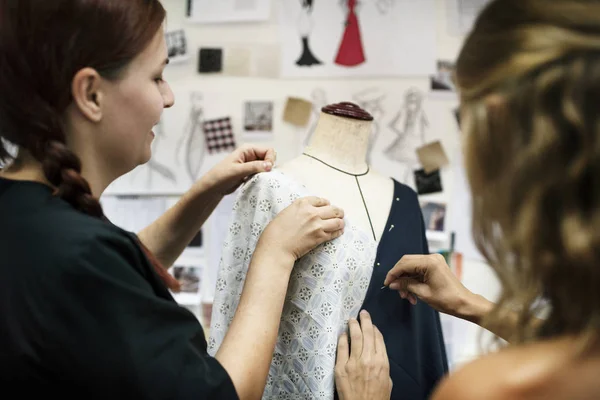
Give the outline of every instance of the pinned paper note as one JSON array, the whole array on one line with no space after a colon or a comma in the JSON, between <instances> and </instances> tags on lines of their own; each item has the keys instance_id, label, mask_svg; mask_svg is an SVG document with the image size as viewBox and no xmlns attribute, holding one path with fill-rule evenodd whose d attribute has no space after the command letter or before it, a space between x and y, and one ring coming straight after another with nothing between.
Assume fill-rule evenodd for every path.
<instances>
[{"instance_id":1,"label":"pinned paper note","mask_svg":"<svg viewBox=\"0 0 600 400\"><path fill-rule=\"evenodd\" d=\"M280 74L280 50L279 45L275 44L236 44L223 49L223 59L222 74L230 76L245 76L265 78L278 78Z\"/></svg>"},{"instance_id":2,"label":"pinned paper note","mask_svg":"<svg viewBox=\"0 0 600 400\"><path fill-rule=\"evenodd\" d=\"M283 120L287 122L297 126L304 127L309 123L311 115L312 109L312 103L303 99L294 97L288 97L285 108L283 116Z\"/></svg>"},{"instance_id":3,"label":"pinned paper note","mask_svg":"<svg viewBox=\"0 0 600 400\"><path fill-rule=\"evenodd\" d=\"M250 48L239 46L234 47L229 47L224 49L223 70L223 75L236 76L250 76L252 59L251 60L252 53Z\"/></svg>"},{"instance_id":4,"label":"pinned paper note","mask_svg":"<svg viewBox=\"0 0 600 400\"><path fill-rule=\"evenodd\" d=\"M416 151L420 162L424 170L427 174L431 173L449 164L449 161L440 141L435 141L419 148Z\"/></svg>"},{"instance_id":5,"label":"pinned paper note","mask_svg":"<svg viewBox=\"0 0 600 400\"><path fill-rule=\"evenodd\" d=\"M281 49L279 44L257 44L253 50L253 63L252 76L271 79L280 77L281 59Z\"/></svg>"}]
</instances>

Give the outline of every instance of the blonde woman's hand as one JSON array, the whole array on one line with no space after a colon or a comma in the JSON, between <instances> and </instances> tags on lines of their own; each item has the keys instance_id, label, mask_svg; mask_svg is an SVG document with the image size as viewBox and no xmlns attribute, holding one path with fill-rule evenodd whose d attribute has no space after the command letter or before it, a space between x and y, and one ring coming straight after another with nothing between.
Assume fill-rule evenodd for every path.
<instances>
[{"instance_id":1,"label":"blonde woman's hand","mask_svg":"<svg viewBox=\"0 0 600 400\"><path fill-rule=\"evenodd\" d=\"M340 400L386 400L390 399L393 384L389 375L389 362L385 345L382 334L372 323L369 313L363 310L360 316L360 324L354 319L349 320L350 345L346 333L341 336L338 343L337 356L335 371L335 383Z\"/></svg>"},{"instance_id":2,"label":"blonde woman's hand","mask_svg":"<svg viewBox=\"0 0 600 400\"><path fill-rule=\"evenodd\" d=\"M342 235L344 228L344 211L338 207L330 205L329 201L322 198L309 196L297 200L278 214L267 226L263 232L258 242L256 251L265 251L282 255L282 257L289 257L295 261L322 243L332 240Z\"/></svg>"},{"instance_id":3,"label":"blonde woman's hand","mask_svg":"<svg viewBox=\"0 0 600 400\"><path fill-rule=\"evenodd\" d=\"M468 309L474 308L474 302L480 300L461 283L448 266L443 256L436 254L429 255L405 255L387 274L384 285L393 290L397 290L402 298L409 300L414 306L419 298L438 311L451 315L463 318L470 313Z\"/></svg>"}]
</instances>

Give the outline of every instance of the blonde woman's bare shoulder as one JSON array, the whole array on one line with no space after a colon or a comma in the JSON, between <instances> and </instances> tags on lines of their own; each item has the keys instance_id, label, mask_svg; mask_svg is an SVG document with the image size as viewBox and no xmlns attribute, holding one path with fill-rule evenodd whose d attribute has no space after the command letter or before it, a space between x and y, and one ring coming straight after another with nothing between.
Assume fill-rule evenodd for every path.
<instances>
[{"instance_id":1,"label":"blonde woman's bare shoulder","mask_svg":"<svg viewBox=\"0 0 600 400\"><path fill-rule=\"evenodd\" d=\"M492 400L531 400L536 399L552 400L556 399L589 400L600 398L600 384L597 371L600 366L600 358L598 354L582 359L574 359L574 341L566 339L561 339L523 346L514 346L480 358L458 369L447 377L440 385L432 397L432 400L477 400L481 399Z\"/></svg>"}]
</instances>

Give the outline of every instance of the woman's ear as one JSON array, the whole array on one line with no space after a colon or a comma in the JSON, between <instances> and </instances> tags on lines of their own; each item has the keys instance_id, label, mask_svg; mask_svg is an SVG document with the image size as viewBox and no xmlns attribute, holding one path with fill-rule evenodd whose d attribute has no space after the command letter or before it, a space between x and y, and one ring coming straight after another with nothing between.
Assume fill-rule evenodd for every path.
<instances>
[{"instance_id":1,"label":"woman's ear","mask_svg":"<svg viewBox=\"0 0 600 400\"><path fill-rule=\"evenodd\" d=\"M102 118L102 107L103 96L100 88L101 78L97 71L91 68L84 68L77 72L72 81L72 94L74 103L78 111L86 118L93 122L99 122Z\"/></svg>"}]
</instances>

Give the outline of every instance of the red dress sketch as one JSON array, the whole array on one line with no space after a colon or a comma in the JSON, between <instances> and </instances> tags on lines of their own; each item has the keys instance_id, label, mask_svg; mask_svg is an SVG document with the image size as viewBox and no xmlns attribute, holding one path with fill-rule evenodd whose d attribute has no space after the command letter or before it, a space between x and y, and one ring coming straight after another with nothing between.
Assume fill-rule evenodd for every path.
<instances>
[{"instance_id":1,"label":"red dress sketch","mask_svg":"<svg viewBox=\"0 0 600 400\"><path fill-rule=\"evenodd\" d=\"M357 0L347 0L347 5L348 13L344 32L337 55L335 59L335 63L342 66L356 66L364 63L366 59L364 53L360 30L358 19L356 13Z\"/></svg>"}]
</instances>

